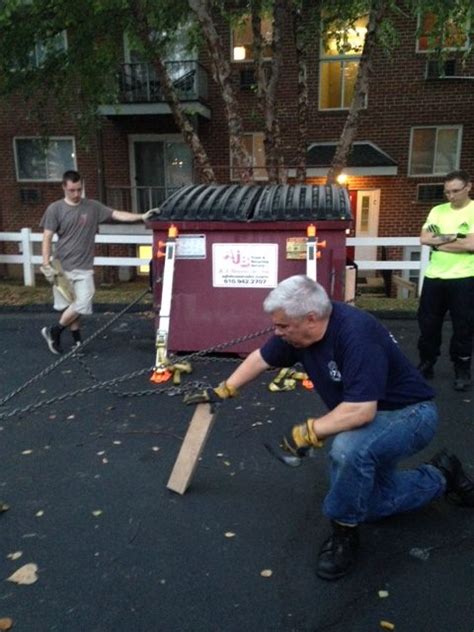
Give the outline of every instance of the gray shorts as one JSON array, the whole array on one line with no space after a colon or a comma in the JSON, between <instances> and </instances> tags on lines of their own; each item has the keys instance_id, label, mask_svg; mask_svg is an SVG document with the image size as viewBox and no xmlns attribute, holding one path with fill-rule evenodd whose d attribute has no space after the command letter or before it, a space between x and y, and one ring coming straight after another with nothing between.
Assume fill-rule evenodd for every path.
<instances>
[{"instance_id":1,"label":"gray shorts","mask_svg":"<svg viewBox=\"0 0 474 632\"><path fill-rule=\"evenodd\" d=\"M95 292L94 275L93 270L73 270L71 271L64 271L64 275L70 280L74 290L75 299L72 303L68 302L62 294L53 285L54 309L60 311L70 307L77 313L86 315L92 313L92 303Z\"/></svg>"}]
</instances>

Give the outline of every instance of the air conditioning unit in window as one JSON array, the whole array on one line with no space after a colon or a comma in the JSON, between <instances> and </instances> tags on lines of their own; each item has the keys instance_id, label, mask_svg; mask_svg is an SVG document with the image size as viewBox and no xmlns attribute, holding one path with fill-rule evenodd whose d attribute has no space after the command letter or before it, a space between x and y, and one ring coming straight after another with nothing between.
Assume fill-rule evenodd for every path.
<instances>
[{"instance_id":1,"label":"air conditioning unit in window","mask_svg":"<svg viewBox=\"0 0 474 632\"><path fill-rule=\"evenodd\" d=\"M417 202L430 203L439 203L445 201L444 192L444 183L436 184L417 184Z\"/></svg>"},{"instance_id":2,"label":"air conditioning unit in window","mask_svg":"<svg viewBox=\"0 0 474 632\"><path fill-rule=\"evenodd\" d=\"M29 188L20 188L20 198L22 203L27 204L40 204L42 201L41 191L39 189Z\"/></svg>"},{"instance_id":3,"label":"air conditioning unit in window","mask_svg":"<svg viewBox=\"0 0 474 632\"><path fill-rule=\"evenodd\" d=\"M240 69L240 88L244 90L250 90L254 88L256 84L255 71L251 68L246 69Z\"/></svg>"},{"instance_id":4,"label":"air conditioning unit in window","mask_svg":"<svg viewBox=\"0 0 474 632\"><path fill-rule=\"evenodd\" d=\"M425 75L426 79L437 79L447 77L454 77L456 74L456 59L440 60L436 59L427 60Z\"/></svg>"}]
</instances>

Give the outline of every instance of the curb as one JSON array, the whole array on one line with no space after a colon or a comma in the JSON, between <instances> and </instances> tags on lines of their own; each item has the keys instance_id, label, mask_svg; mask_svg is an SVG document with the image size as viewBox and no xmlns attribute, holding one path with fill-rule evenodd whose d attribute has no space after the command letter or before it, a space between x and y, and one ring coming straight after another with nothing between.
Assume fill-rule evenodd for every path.
<instances>
[{"instance_id":1,"label":"curb","mask_svg":"<svg viewBox=\"0 0 474 632\"><path fill-rule=\"evenodd\" d=\"M29 313L59 313L54 311L51 304L32 304L28 305L6 305L0 306L0 314L12 314L20 312ZM110 304L104 303L96 303L93 307L93 313L119 312L126 307L127 303L114 303ZM129 313L140 312L153 311L153 306L151 303L147 304L142 304L138 303L130 308L128 311Z\"/></svg>"}]
</instances>

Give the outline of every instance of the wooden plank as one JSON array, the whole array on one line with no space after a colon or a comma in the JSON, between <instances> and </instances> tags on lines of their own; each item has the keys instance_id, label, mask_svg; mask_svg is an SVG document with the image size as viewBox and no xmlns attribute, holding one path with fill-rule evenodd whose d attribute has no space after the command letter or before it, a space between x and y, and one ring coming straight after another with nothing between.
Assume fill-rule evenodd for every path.
<instances>
[{"instance_id":1,"label":"wooden plank","mask_svg":"<svg viewBox=\"0 0 474 632\"><path fill-rule=\"evenodd\" d=\"M216 413L211 411L211 405L207 403L203 403L197 405L169 479L167 484L167 488L181 495L185 493L188 488L197 466L199 458L204 448L216 417Z\"/></svg>"}]
</instances>

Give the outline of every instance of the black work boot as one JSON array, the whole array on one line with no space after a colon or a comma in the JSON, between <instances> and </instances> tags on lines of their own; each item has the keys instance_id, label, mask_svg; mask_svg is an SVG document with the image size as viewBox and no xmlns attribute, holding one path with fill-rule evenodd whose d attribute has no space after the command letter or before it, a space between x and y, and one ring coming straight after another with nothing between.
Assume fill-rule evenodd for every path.
<instances>
[{"instance_id":1,"label":"black work boot","mask_svg":"<svg viewBox=\"0 0 474 632\"><path fill-rule=\"evenodd\" d=\"M328 580L333 580L341 578L349 572L353 566L356 560L356 556L359 545L359 535L357 526L350 527L342 525L332 521L333 534L322 544L319 553L317 567L317 575L321 578Z\"/></svg>"},{"instance_id":2,"label":"black work boot","mask_svg":"<svg viewBox=\"0 0 474 632\"><path fill-rule=\"evenodd\" d=\"M455 377L453 385L454 390L459 391L464 391L468 390L471 384L470 360L459 360L459 359L454 362Z\"/></svg>"},{"instance_id":3,"label":"black work boot","mask_svg":"<svg viewBox=\"0 0 474 632\"><path fill-rule=\"evenodd\" d=\"M434 376L434 365L435 363L431 360L421 360L417 368L422 375L425 379L432 379Z\"/></svg>"},{"instance_id":4,"label":"black work boot","mask_svg":"<svg viewBox=\"0 0 474 632\"><path fill-rule=\"evenodd\" d=\"M459 459L453 454L449 454L446 450L442 450L435 455L428 463L437 468L443 475L446 480L446 494L459 505L467 507L474 507L474 483L465 473Z\"/></svg>"}]
</instances>

